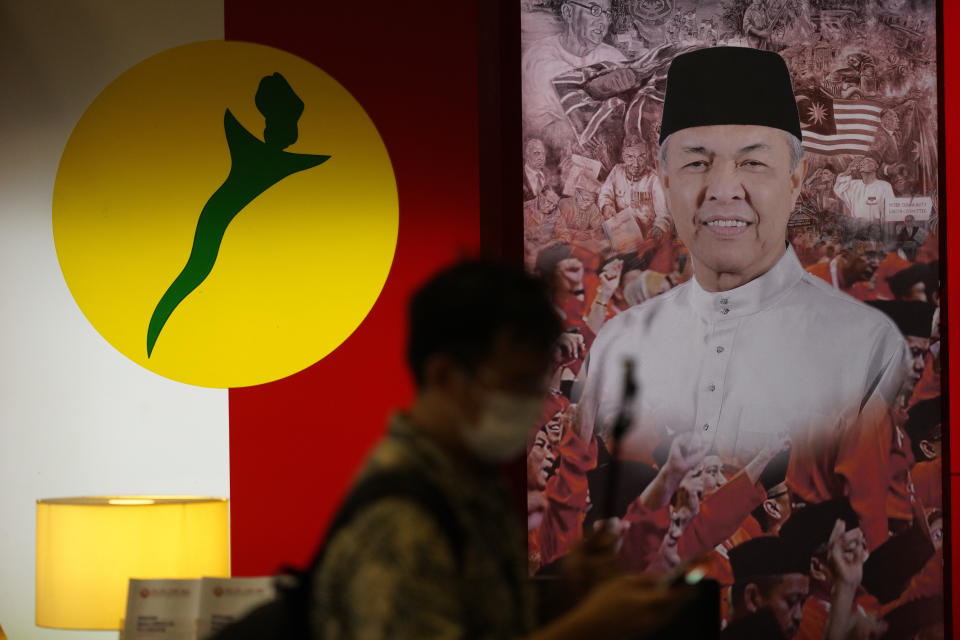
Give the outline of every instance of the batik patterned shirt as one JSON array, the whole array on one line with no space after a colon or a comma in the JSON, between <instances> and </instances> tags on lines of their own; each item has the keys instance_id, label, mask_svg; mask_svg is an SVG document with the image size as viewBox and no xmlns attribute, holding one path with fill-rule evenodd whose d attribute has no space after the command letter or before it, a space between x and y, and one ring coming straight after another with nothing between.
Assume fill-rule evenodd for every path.
<instances>
[{"instance_id":1,"label":"batik patterned shirt","mask_svg":"<svg viewBox=\"0 0 960 640\"><path fill-rule=\"evenodd\" d=\"M328 541L322 566L315 575L312 621L316 636L329 640L496 638L516 638L531 630L533 609L526 579L526 554L521 524L495 471L469 471L424 435L412 427L405 416L395 417L388 436L377 446L357 479L379 472L413 470L439 490L447 500L463 534L459 555L453 548L451 538L435 516L411 497L385 497L363 508Z\"/></svg>"}]
</instances>

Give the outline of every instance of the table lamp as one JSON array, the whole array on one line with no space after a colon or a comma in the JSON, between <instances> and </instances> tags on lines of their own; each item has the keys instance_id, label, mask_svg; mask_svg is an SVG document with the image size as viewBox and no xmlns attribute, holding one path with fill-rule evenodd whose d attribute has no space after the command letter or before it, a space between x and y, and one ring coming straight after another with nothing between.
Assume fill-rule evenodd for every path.
<instances>
[{"instance_id":1,"label":"table lamp","mask_svg":"<svg viewBox=\"0 0 960 640\"><path fill-rule=\"evenodd\" d=\"M229 513L227 499L195 496L97 496L37 500L36 589L36 624L41 627L99 630L118 630L124 613L129 578L174 578L229 577Z\"/></svg>"}]
</instances>

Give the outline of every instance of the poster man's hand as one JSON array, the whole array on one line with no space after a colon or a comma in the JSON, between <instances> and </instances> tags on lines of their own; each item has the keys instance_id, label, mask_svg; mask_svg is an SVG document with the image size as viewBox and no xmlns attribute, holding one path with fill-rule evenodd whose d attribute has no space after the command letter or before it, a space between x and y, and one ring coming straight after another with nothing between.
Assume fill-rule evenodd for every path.
<instances>
[{"instance_id":1,"label":"poster man's hand","mask_svg":"<svg viewBox=\"0 0 960 640\"><path fill-rule=\"evenodd\" d=\"M574 362L584 355L585 349L584 337L578 333L565 332L560 335L555 344L554 351L554 362L556 366L563 366Z\"/></svg>"},{"instance_id":2,"label":"poster man's hand","mask_svg":"<svg viewBox=\"0 0 960 640\"><path fill-rule=\"evenodd\" d=\"M684 433L676 436L671 445L665 467L670 474L682 477L701 463L707 452L707 443L696 433Z\"/></svg>"},{"instance_id":3,"label":"poster man's hand","mask_svg":"<svg viewBox=\"0 0 960 640\"><path fill-rule=\"evenodd\" d=\"M602 99L614 96L632 89L636 86L636 76L632 70L628 68L621 68L599 76L595 78L587 83L587 90L590 95L595 98Z\"/></svg>"},{"instance_id":4,"label":"poster man's hand","mask_svg":"<svg viewBox=\"0 0 960 640\"><path fill-rule=\"evenodd\" d=\"M606 264L600 274L600 283L597 294L597 301L604 303L608 302L619 285L623 266L623 259L615 259Z\"/></svg>"},{"instance_id":5,"label":"poster man's hand","mask_svg":"<svg viewBox=\"0 0 960 640\"><path fill-rule=\"evenodd\" d=\"M841 520L837 520L828 542L828 563L837 581L852 587L859 586L862 579L863 565L868 556L865 538L862 531L858 528L845 531L845 523Z\"/></svg>"}]
</instances>

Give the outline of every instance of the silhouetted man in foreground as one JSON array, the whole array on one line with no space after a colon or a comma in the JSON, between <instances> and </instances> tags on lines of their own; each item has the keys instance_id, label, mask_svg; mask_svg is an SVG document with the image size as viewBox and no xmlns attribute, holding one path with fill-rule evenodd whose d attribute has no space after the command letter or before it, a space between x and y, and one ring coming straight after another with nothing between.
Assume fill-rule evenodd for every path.
<instances>
[{"instance_id":1,"label":"silhouetted man in foreground","mask_svg":"<svg viewBox=\"0 0 960 640\"><path fill-rule=\"evenodd\" d=\"M541 411L553 343L560 334L560 322L542 285L519 270L470 261L441 272L415 294L410 305L408 359L418 389L411 409L396 415L385 438L377 445L358 477L358 487L382 473L420 484L419 495L386 496L357 509L329 540L312 586L313 635L329 640L351 638L430 639L447 638L611 638L635 636L655 629L686 601L683 591L652 584L636 576L611 578L590 589L582 602L545 628L534 631L523 529L499 480L498 465L519 455ZM587 539L592 553L600 562L613 557L613 540ZM572 554L591 556L581 548Z\"/></svg>"}]
</instances>

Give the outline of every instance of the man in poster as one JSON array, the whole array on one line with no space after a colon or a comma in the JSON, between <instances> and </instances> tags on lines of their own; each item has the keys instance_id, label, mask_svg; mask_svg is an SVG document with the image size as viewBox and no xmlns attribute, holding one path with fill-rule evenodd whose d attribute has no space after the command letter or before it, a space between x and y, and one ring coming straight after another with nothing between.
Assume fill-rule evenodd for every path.
<instances>
[{"instance_id":1,"label":"man in poster","mask_svg":"<svg viewBox=\"0 0 960 640\"><path fill-rule=\"evenodd\" d=\"M884 223L888 204L895 198L891 183L877 178L878 163L872 156L866 156L854 160L846 170L838 176L834 188L836 195L841 198L853 217L868 223ZM853 171L859 171L860 178L852 178Z\"/></svg>"},{"instance_id":2,"label":"man in poster","mask_svg":"<svg viewBox=\"0 0 960 640\"><path fill-rule=\"evenodd\" d=\"M888 538L886 511L887 464L892 436L889 407L900 387L908 358L904 340L894 324L881 314L805 272L787 241L787 222L803 184L806 165L802 152L800 125L790 77L783 59L773 53L739 47L718 47L676 56L669 71L661 126L659 176L677 232L694 261L693 280L609 320L592 345L579 410L585 427L606 438L621 406L623 359L632 358L639 392L632 408L633 423L622 444L621 455L646 461L659 442L673 434L694 431L702 440L702 452L713 451L727 464L740 468L772 438L786 432L792 445L786 483L797 501L812 503L846 496L859 516L871 550Z\"/></svg>"},{"instance_id":3,"label":"man in poster","mask_svg":"<svg viewBox=\"0 0 960 640\"><path fill-rule=\"evenodd\" d=\"M787 3L783 2L777 6L771 6L772 3L767 0L754 0L745 11L743 19L743 29L751 46L763 50L775 50L776 48L773 42L773 32Z\"/></svg>"},{"instance_id":4,"label":"man in poster","mask_svg":"<svg viewBox=\"0 0 960 640\"><path fill-rule=\"evenodd\" d=\"M624 141L621 157L622 162L615 165L608 175L599 193L598 204L605 219L611 218L621 211L630 208L637 212L646 211L649 215L644 221L644 234L659 238L665 233L669 233L671 228L670 220L653 165L644 141L639 136L628 136Z\"/></svg>"},{"instance_id":5,"label":"man in poster","mask_svg":"<svg viewBox=\"0 0 960 640\"><path fill-rule=\"evenodd\" d=\"M565 110L551 84L555 77L570 70L604 62L621 62L626 59L619 50L603 41L607 34L611 23L611 0L591 0L587 2L565 1L558 3L558 13L563 25L561 33L543 38L532 45L525 53L522 60L523 76L522 96L524 122L528 130L540 136L549 149L557 151L576 143L576 135L566 118ZM610 77L608 81L617 84L623 77L626 83L622 88L626 89L633 76L629 70L621 70Z\"/></svg>"}]
</instances>

